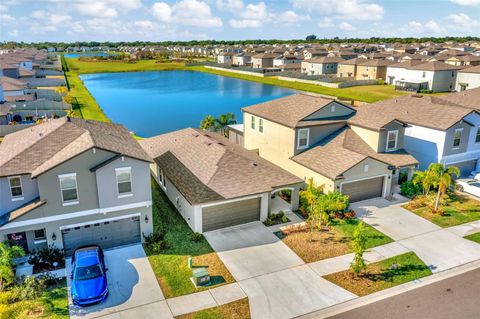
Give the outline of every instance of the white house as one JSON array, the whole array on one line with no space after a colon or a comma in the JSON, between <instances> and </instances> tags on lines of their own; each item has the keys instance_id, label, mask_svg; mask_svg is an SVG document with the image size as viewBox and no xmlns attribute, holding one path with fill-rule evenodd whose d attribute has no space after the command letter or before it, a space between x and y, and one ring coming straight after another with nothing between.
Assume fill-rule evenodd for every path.
<instances>
[{"instance_id":1,"label":"white house","mask_svg":"<svg viewBox=\"0 0 480 319\"><path fill-rule=\"evenodd\" d=\"M222 52L224 53L220 53L217 57L217 63L222 64L232 64L233 62L233 58L235 55L235 53L229 52Z\"/></svg>"},{"instance_id":2,"label":"white house","mask_svg":"<svg viewBox=\"0 0 480 319\"><path fill-rule=\"evenodd\" d=\"M456 91L463 91L480 87L480 66L473 66L475 67L466 68L468 69L459 70L457 74L456 83L455 87Z\"/></svg>"},{"instance_id":3,"label":"white house","mask_svg":"<svg viewBox=\"0 0 480 319\"><path fill-rule=\"evenodd\" d=\"M336 74L337 70L338 63L344 61L343 59L336 57L321 57L319 58L314 58L302 61L301 64L301 72L311 75Z\"/></svg>"}]
</instances>

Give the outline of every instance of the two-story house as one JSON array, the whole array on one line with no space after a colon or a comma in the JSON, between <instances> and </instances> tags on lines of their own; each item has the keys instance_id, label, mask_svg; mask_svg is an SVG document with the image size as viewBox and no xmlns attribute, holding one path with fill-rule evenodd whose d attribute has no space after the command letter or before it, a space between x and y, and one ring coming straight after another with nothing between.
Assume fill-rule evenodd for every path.
<instances>
[{"instance_id":1,"label":"two-story house","mask_svg":"<svg viewBox=\"0 0 480 319\"><path fill-rule=\"evenodd\" d=\"M364 105L358 110L357 114L351 121L352 125L358 125L371 130L377 130L387 121L394 119L408 124L405 130L404 148L420 162L420 169L425 169L432 163L441 163L447 166L454 165L460 168L463 176L467 176L474 170L479 169L480 147L480 115L475 109L461 106L460 96L462 92L450 95L447 98L417 95L411 95L383 101L371 104ZM474 99L472 94L469 99ZM478 89L477 96L480 92Z\"/></svg>"},{"instance_id":2,"label":"two-story house","mask_svg":"<svg viewBox=\"0 0 480 319\"><path fill-rule=\"evenodd\" d=\"M458 71L456 81L455 87L456 91L463 91L472 89L480 87L480 65L466 68Z\"/></svg>"},{"instance_id":3,"label":"two-story house","mask_svg":"<svg viewBox=\"0 0 480 319\"><path fill-rule=\"evenodd\" d=\"M349 121L356 116L356 110L349 106L336 101L309 94L296 94L271 101L243 108L244 120L244 147L250 150L256 150L260 156L285 169L306 181L312 178L317 185L323 185L325 192L339 191L350 196L351 202L376 197L385 197L391 194L392 180L396 181L400 170L404 170L411 176L417 164L416 159L403 150L404 123L391 119L375 130L368 130L360 125L350 125Z\"/></svg>"},{"instance_id":4,"label":"two-story house","mask_svg":"<svg viewBox=\"0 0 480 319\"><path fill-rule=\"evenodd\" d=\"M337 74L337 64L343 61L343 59L338 57L319 57L310 59L301 62L301 72L311 75Z\"/></svg>"},{"instance_id":5,"label":"two-story house","mask_svg":"<svg viewBox=\"0 0 480 319\"><path fill-rule=\"evenodd\" d=\"M123 126L107 123L71 118L64 118L49 121L6 136L0 146L0 239L11 241L23 247L27 252L50 245L65 249L66 254L71 254L75 248L83 245L97 244L105 248L140 242L152 232L152 202L150 186L150 158L137 142Z\"/></svg>"}]
</instances>

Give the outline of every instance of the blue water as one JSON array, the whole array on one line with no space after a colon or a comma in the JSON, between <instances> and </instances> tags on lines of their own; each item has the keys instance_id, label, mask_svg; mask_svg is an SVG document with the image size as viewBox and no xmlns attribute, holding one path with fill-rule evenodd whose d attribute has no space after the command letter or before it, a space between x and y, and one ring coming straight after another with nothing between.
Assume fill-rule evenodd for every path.
<instances>
[{"instance_id":1,"label":"blue water","mask_svg":"<svg viewBox=\"0 0 480 319\"><path fill-rule=\"evenodd\" d=\"M155 71L147 72L107 73L82 75L81 79L109 118L114 122L123 124L130 130L143 137L148 137L188 127L198 128L201 120L208 115L218 116L230 112L236 114L237 122L242 123L241 108L247 106L285 96L296 92L295 91L279 87L200 72L186 71Z\"/></svg>"},{"instance_id":2,"label":"blue water","mask_svg":"<svg viewBox=\"0 0 480 319\"><path fill-rule=\"evenodd\" d=\"M99 52L93 53L86 52L84 53L68 53L64 54L65 58L70 58L89 57L106 57L111 55L115 55L112 53L103 52Z\"/></svg>"}]
</instances>

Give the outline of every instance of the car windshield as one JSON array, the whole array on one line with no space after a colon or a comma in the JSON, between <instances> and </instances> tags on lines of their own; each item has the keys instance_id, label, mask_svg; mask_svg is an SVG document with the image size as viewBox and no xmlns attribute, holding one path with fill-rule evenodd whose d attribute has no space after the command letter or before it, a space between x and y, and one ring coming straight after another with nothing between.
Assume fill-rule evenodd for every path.
<instances>
[{"instance_id":1,"label":"car windshield","mask_svg":"<svg viewBox=\"0 0 480 319\"><path fill-rule=\"evenodd\" d=\"M478 182L470 184L475 187L479 187L480 189L480 183Z\"/></svg>"},{"instance_id":2,"label":"car windshield","mask_svg":"<svg viewBox=\"0 0 480 319\"><path fill-rule=\"evenodd\" d=\"M95 264L96 265L92 265L84 267L77 267L75 271L74 278L75 280L80 281L93 279L99 277L103 275L103 273L99 265Z\"/></svg>"}]
</instances>

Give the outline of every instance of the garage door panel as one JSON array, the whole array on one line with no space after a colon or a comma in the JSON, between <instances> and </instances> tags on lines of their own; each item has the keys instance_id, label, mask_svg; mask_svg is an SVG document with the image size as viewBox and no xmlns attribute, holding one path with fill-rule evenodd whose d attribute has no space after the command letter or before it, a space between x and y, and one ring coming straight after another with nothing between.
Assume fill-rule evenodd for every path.
<instances>
[{"instance_id":1,"label":"garage door panel","mask_svg":"<svg viewBox=\"0 0 480 319\"><path fill-rule=\"evenodd\" d=\"M96 223L87 225L69 228L62 230L65 253L70 256L76 248L87 245L98 245L105 249L123 245L137 243L141 241L140 230L140 221L139 217L133 217L112 221Z\"/></svg>"},{"instance_id":2,"label":"garage door panel","mask_svg":"<svg viewBox=\"0 0 480 319\"><path fill-rule=\"evenodd\" d=\"M383 189L384 177L377 177L374 178L353 182L346 183L342 184L342 194L350 196L350 202L353 202L383 196Z\"/></svg>"},{"instance_id":3,"label":"garage door panel","mask_svg":"<svg viewBox=\"0 0 480 319\"><path fill-rule=\"evenodd\" d=\"M260 207L261 199L259 198L252 199L234 202L225 204L206 207L202 209L202 226L204 232L222 228L246 223L260 220Z\"/></svg>"}]
</instances>

